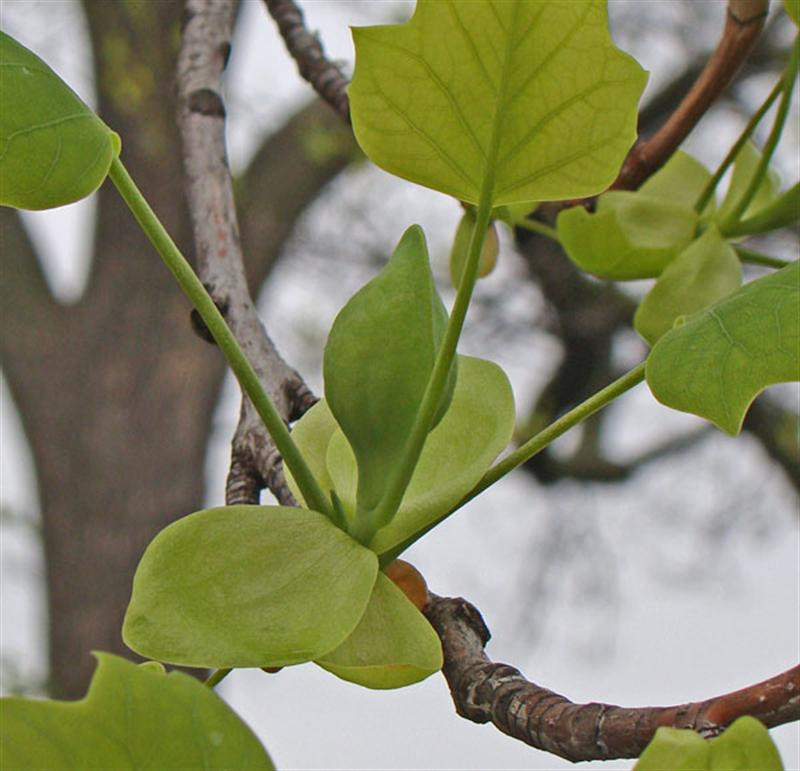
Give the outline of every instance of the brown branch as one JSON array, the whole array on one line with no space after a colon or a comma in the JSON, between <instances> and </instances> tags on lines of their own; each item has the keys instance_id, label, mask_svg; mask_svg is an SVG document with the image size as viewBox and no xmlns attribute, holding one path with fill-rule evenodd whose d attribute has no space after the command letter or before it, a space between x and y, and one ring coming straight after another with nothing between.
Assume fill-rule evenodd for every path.
<instances>
[{"instance_id":1,"label":"brown branch","mask_svg":"<svg viewBox=\"0 0 800 771\"><path fill-rule=\"evenodd\" d=\"M297 64L300 74L315 90L345 121L350 122L348 95L346 91L348 82L338 67L326 57L320 41L306 29L303 14L293 0L264 0L270 14L276 23L288 51Z\"/></svg>"},{"instance_id":2,"label":"brown branch","mask_svg":"<svg viewBox=\"0 0 800 771\"><path fill-rule=\"evenodd\" d=\"M493 723L499 730L529 745L573 761L639 757L659 726L693 729L705 737L715 736L738 717L750 714L771 727L800 719L800 666L747 688L703 701L667 707L626 708L598 703L576 704L556 693L526 680L518 670L506 664L492 662L483 650L491 635L477 609L463 598L443 598L433 595L424 613L441 638L444 656L444 672L458 714L477 723Z\"/></svg>"},{"instance_id":3,"label":"brown branch","mask_svg":"<svg viewBox=\"0 0 800 771\"><path fill-rule=\"evenodd\" d=\"M179 123L182 135L187 198L193 225L198 273L214 299L276 406L286 421L310 401L308 390L299 375L285 363L278 353L258 317L247 286L224 138L225 109L221 94L221 80L230 50L230 41L237 4L234 0L187 0L182 44L178 62ZM258 503L260 489L268 485L280 502L289 505L293 503L280 469L280 458L250 400L243 396L240 418L232 443L232 459L226 490L226 503Z\"/></svg>"},{"instance_id":4,"label":"brown branch","mask_svg":"<svg viewBox=\"0 0 800 771\"><path fill-rule=\"evenodd\" d=\"M612 189L635 190L668 160L708 110L711 105L725 90L750 53L764 25L768 7L768 0L729 0L724 29L718 46L688 93L662 127L651 137L637 144L629 154L617 179L612 185Z\"/></svg>"}]
</instances>

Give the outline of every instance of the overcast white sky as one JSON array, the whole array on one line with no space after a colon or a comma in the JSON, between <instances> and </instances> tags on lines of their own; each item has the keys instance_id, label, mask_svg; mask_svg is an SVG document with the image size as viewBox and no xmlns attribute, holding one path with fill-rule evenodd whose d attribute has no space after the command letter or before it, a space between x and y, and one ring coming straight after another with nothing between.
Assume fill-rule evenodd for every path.
<instances>
[{"instance_id":1,"label":"overcast white sky","mask_svg":"<svg viewBox=\"0 0 800 771\"><path fill-rule=\"evenodd\" d=\"M481 608L494 636L487 651L496 660L512 663L533 679L578 701L604 701L626 705L678 703L732 690L785 670L800 659L800 522L793 493L753 441L714 434L688 457L648 468L626 487L580 486L568 483L543 491L523 477L506 480L416 545L408 554L438 594L464 595ZM281 769L556 769L570 765L456 716L441 676L401 691L371 692L343 682L309 664L269 676L257 671L235 672L219 690L259 735ZM444 198L372 170L348 175L299 227L289 253L259 301L263 316L280 349L319 390L318 355L307 353L306 341L320 337L358 279L333 281L333 273L316 256L343 200L361 202L365 189L377 193L361 204L363 222L390 223L398 232L381 233L374 243L391 244L411 221L425 226L434 259L444 254L459 208ZM258 0L245 0L244 18L231 61L228 112L233 166L244 164L259 136L279 125L289 111L309 98ZM41 674L44 660L40 554L34 536L4 521L0 554L0 633L4 654L32 675ZM1 0L1 25L57 68L86 100L91 101L90 66L77 58L82 31L71 0ZM77 221L91 222L91 202L27 217L46 250L50 279L65 298L79 293L87 266ZM0 404L0 494L3 505L35 516L36 498L31 464L5 383ZM618 412L614 449L624 456L656 438L662 430L678 431L695 425L694 420L657 406L642 385ZM318 29L331 56L352 62L348 24L378 23L389 2L303 2L310 28ZM481 351L508 369L521 408L547 372L540 359L554 355L544 336L532 337L507 350ZM208 455L208 504L221 503L229 438L239 406L230 381L217 412L216 429ZM675 50L642 38L634 51L659 83ZM506 291L519 267L506 240L498 273L479 286L479 293ZM773 731L788 770L800 768L800 731L796 724ZM531 591L543 555L549 548L568 551L545 582L545 595ZM522 315L536 300L532 294L507 301ZM584 764L585 768L630 769L633 761ZM633 340L620 357L637 356L638 344ZM734 136L735 126L716 128L718 137ZM309 270L321 276L316 286L307 284ZM714 1L712 10L720 19L725 5ZM611 3L617 13L631 3ZM665 0L671 8L689 3ZM726 150L720 140L712 153Z\"/></svg>"}]
</instances>

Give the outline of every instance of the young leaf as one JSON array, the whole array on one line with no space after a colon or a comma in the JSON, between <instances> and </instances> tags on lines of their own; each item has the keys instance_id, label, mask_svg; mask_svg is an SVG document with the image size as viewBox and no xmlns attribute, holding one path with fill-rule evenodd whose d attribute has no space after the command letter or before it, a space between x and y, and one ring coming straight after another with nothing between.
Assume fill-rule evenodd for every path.
<instances>
[{"instance_id":1,"label":"young leaf","mask_svg":"<svg viewBox=\"0 0 800 771\"><path fill-rule=\"evenodd\" d=\"M567 254L581 269L603 278L622 280L655 277L693 240L698 218L692 207L663 198L649 196L641 192L613 191L600 197L594 215L579 206L562 211L557 218L558 236Z\"/></svg>"},{"instance_id":2,"label":"young leaf","mask_svg":"<svg viewBox=\"0 0 800 771\"><path fill-rule=\"evenodd\" d=\"M783 765L777 749L766 727L758 720L750 716L742 716L735 721L719 736L710 741L710 771L750 771L755 768L761 771L783 771Z\"/></svg>"},{"instance_id":3,"label":"young leaf","mask_svg":"<svg viewBox=\"0 0 800 771\"><path fill-rule=\"evenodd\" d=\"M380 572L367 608L358 625L349 637L334 650L316 660L317 664L341 678L369 688L380 689L400 688L422 680L442 668L441 644L433 628L399 588Z\"/></svg>"},{"instance_id":4,"label":"young leaf","mask_svg":"<svg viewBox=\"0 0 800 771\"><path fill-rule=\"evenodd\" d=\"M749 141L743 145L736 158L729 188L715 218L726 235L727 231L725 225L734 225L737 223L725 223L727 219L746 191L753 176L756 172L761 158L761 152ZM778 193L780 182L777 172L770 169L765 175L748 207L742 214L741 219L749 218L755 214L761 209L773 202Z\"/></svg>"},{"instance_id":5,"label":"young leaf","mask_svg":"<svg viewBox=\"0 0 800 771\"><path fill-rule=\"evenodd\" d=\"M465 2L419 0L413 17L405 24L355 29L356 67L349 93L354 132L361 147L373 162L394 174L476 205L486 184L494 205L592 195L611 184L635 136L637 106L647 75L631 57L615 48L609 36L605 3L598 0L555 0L545 3L516 0Z\"/></svg>"},{"instance_id":6,"label":"young leaf","mask_svg":"<svg viewBox=\"0 0 800 771\"><path fill-rule=\"evenodd\" d=\"M248 727L214 692L193 678L181 672L166 673L150 666L139 666L107 653L97 653L98 664L86 697L78 702L47 701L12 698L0 699L0 768L21 771L75 771L139 770L176 771L190 769L264 771L275 768L265 750Z\"/></svg>"},{"instance_id":7,"label":"young leaf","mask_svg":"<svg viewBox=\"0 0 800 771\"><path fill-rule=\"evenodd\" d=\"M134 578L132 595L123 626L123 638L129 647L144 656L176 664L211 668L281 666L309 661L337 646L355 628L367 605L377 573L377 558L314 510L270 506L232 506L201 511L178 520L159 533L145 551Z\"/></svg>"},{"instance_id":8,"label":"young leaf","mask_svg":"<svg viewBox=\"0 0 800 771\"><path fill-rule=\"evenodd\" d=\"M632 771L755 771L783 771L783 765L778 752L765 726L756 719L749 716L743 716L730 725L720 736L706 740L692 730L660 727Z\"/></svg>"},{"instance_id":9,"label":"young leaf","mask_svg":"<svg viewBox=\"0 0 800 771\"><path fill-rule=\"evenodd\" d=\"M323 491L328 492L334 487L327 472L326 459L327 448L331 437L339 427L323 398L310 408L295 425L292 430L292 437L306 461L310 469ZM284 473L289 488L296 500L309 507L288 467L284 467Z\"/></svg>"},{"instance_id":10,"label":"young leaf","mask_svg":"<svg viewBox=\"0 0 800 771\"><path fill-rule=\"evenodd\" d=\"M358 511L367 513L379 504L392 468L401 460L446 327L447 313L435 289L423 233L417 225L406 231L386 268L352 297L338 315L330 332L324 355L325 396L330 410L353 448L358 462ZM447 408L455 382L456 368L454 363L439 415Z\"/></svg>"},{"instance_id":11,"label":"young leaf","mask_svg":"<svg viewBox=\"0 0 800 771\"><path fill-rule=\"evenodd\" d=\"M747 235L765 232L790 225L800 219L800 182L778 196L751 216L739 223L728 228L728 234L733 235Z\"/></svg>"},{"instance_id":12,"label":"young leaf","mask_svg":"<svg viewBox=\"0 0 800 771\"><path fill-rule=\"evenodd\" d=\"M691 317L683 324L671 330L658 341L648 357L646 373L648 383L655 397L667 406L697 414L711 421L730 434L738 433L749 405L760 391L772 384L800 379L800 262L794 262L784 268L750 283L725 299Z\"/></svg>"},{"instance_id":13,"label":"young leaf","mask_svg":"<svg viewBox=\"0 0 800 771\"><path fill-rule=\"evenodd\" d=\"M634 317L635 330L652 345L664 334L671 329L676 318L694 313L735 292L741 284L741 265L733 249L720 235L716 227L711 225L700 238L696 240L666 267L640 305Z\"/></svg>"},{"instance_id":14,"label":"young leaf","mask_svg":"<svg viewBox=\"0 0 800 771\"><path fill-rule=\"evenodd\" d=\"M666 727L658 727L654 737L635 765L632 771L706 771L710 752L708 742L695 732L687 729L677 729Z\"/></svg>"},{"instance_id":15,"label":"young leaf","mask_svg":"<svg viewBox=\"0 0 800 771\"><path fill-rule=\"evenodd\" d=\"M466 211L459 222L451 250L449 262L449 269L451 281L454 288L458 289L463 271L467 260L469 243L475 224L475 218L474 211ZM499 250L499 241L495 224L492 222L487 231L479 261L478 276L484 277L491 273L496 264Z\"/></svg>"},{"instance_id":16,"label":"young leaf","mask_svg":"<svg viewBox=\"0 0 800 771\"><path fill-rule=\"evenodd\" d=\"M120 152L120 140L41 59L4 33L0 31L0 70L2 81L0 92L0 204L23 209L47 209L71 203L85 197L96 190L106 177L113 158Z\"/></svg>"},{"instance_id":17,"label":"young leaf","mask_svg":"<svg viewBox=\"0 0 800 771\"><path fill-rule=\"evenodd\" d=\"M476 484L494 459L510 440L513 429L515 412L512 390L505 375L496 364L476 358L459 356L458 379L450 408L440 423L429 435L412 478L396 515L390 523L378 531L368 545L377 554L382 555L442 517ZM328 471L346 508L352 508L356 473L356 462L352 451L341 433L335 431L328 450Z\"/></svg>"},{"instance_id":18,"label":"young leaf","mask_svg":"<svg viewBox=\"0 0 800 771\"><path fill-rule=\"evenodd\" d=\"M695 203L711 176L704 166L689 155L679 151L636 192L614 191L599 197L595 214L590 214L582 207L574 207L561 212L557 221L558 235L567 254L583 270L605 278L624 280L657 276L693 239L699 218L693 209ZM712 200L705 208L703 217L710 216L714 205Z\"/></svg>"}]
</instances>

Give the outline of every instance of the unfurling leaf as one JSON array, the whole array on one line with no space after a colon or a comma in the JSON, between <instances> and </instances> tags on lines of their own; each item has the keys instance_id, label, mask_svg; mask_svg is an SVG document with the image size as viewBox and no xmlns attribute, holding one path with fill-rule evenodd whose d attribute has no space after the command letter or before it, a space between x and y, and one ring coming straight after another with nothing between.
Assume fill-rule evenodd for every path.
<instances>
[{"instance_id":1,"label":"unfurling leaf","mask_svg":"<svg viewBox=\"0 0 800 771\"><path fill-rule=\"evenodd\" d=\"M558 235L567 254L581 269L604 278L622 280L655 277L684 249L693 241L700 218L694 210L694 204L711 176L705 168L690 156L678 151L668 163L636 192L614 191L604 194L598 199L596 212L591 214L579 205L561 212L557 220ZM710 203L703 215L708 217L714 206Z\"/></svg>"},{"instance_id":2,"label":"unfurling leaf","mask_svg":"<svg viewBox=\"0 0 800 771\"><path fill-rule=\"evenodd\" d=\"M700 238L696 240L666 267L640 305L634 317L635 330L646 340L652 344L671 329L676 318L694 313L735 292L741 284L742 279L740 262L732 247L722 238L715 226L710 226Z\"/></svg>"},{"instance_id":3,"label":"unfurling leaf","mask_svg":"<svg viewBox=\"0 0 800 771\"><path fill-rule=\"evenodd\" d=\"M447 313L434 285L424 235L417 225L406 231L386 268L351 298L335 319L324 353L325 397L331 412L353 448L358 464L358 511L366 514L376 508L384 492L386 481L402 458L446 328ZM454 361L436 421L443 415L452 397L457 367Z\"/></svg>"},{"instance_id":4,"label":"unfurling leaf","mask_svg":"<svg viewBox=\"0 0 800 771\"><path fill-rule=\"evenodd\" d=\"M379 573L370 601L360 622L353 632L339 647L316 660L317 664L341 678L370 688L385 689L402 687L420 681L442 668L441 642L430 624L399 588L383 574Z\"/></svg>"},{"instance_id":5,"label":"unfurling leaf","mask_svg":"<svg viewBox=\"0 0 800 771\"><path fill-rule=\"evenodd\" d=\"M161 531L146 549L135 574L132 595L123 626L123 638L129 647L144 656L175 664L210 668L283 666L308 661L334 648L352 632L365 610L377 573L377 557L336 527L324 515L305 509L270 506L231 506L201 511L180 519Z\"/></svg>"},{"instance_id":6,"label":"unfurling leaf","mask_svg":"<svg viewBox=\"0 0 800 771\"><path fill-rule=\"evenodd\" d=\"M4 33L0 33L0 204L22 209L48 209L74 202L94 192L104 180L114 157L119 154L120 140L41 59Z\"/></svg>"},{"instance_id":7,"label":"unfurling leaf","mask_svg":"<svg viewBox=\"0 0 800 771\"><path fill-rule=\"evenodd\" d=\"M0 699L0 768L18 771L110 771L145 771L182 771L201 768L210 771L267 771L275 768L262 745L240 718L210 689L190 676L180 672L165 673L154 661L140 666L108 653L97 653L98 664L86 697L76 702L50 701L10 698Z\"/></svg>"},{"instance_id":8,"label":"unfurling leaf","mask_svg":"<svg viewBox=\"0 0 800 771\"><path fill-rule=\"evenodd\" d=\"M633 59L616 48L609 37L605 2L598 0L554 0L545 3L526 0L483 0L479 2L444 2L440 0L419 0L413 17L405 24L355 29L356 66L349 94L355 136L371 161L394 174L476 205L486 185L494 206L526 201L552 200L596 194L610 185L635 137L637 106L647 75Z\"/></svg>"},{"instance_id":9,"label":"unfurling leaf","mask_svg":"<svg viewBox=\"0 0 800 771\"><path fill-rule=\"evenodd\" d=\"M795 262L782 269L748 284L733 294L690 318L661 337L648 356L646 374L648 383L655 397L668 406L706 418L730 434L739 433L747 409L757 394L769 385L800 379L800 262Z\"/></svg>"},{"instance_id":10,"label":"unfurling leaf","mask_svg":"<svg viewBox=\"0 0 800 771\"><path fill-rule=\"evenodd\" d=\"M753 717L743 716L734 721L720 736L707 740L692 730L660 727L634 767L633 771L783 771L783 765L776 747L765 726Z\"/></svg>"},{"instance_id":11,"label":"unfurling leaf","mask_svg":"<svg viewBox=\"0 0 800 771\"><path fill-rule=\"evenodd\" d=\"M471 211L466 211L459 221L451 250L449 264L451 283L457 289L459 285L466 261L471 237L475 224L475 214ZM478 264L478 277L484 277L491 273L496 264L499 250L499 241L495 223L491 222L487 230Z\"/></svg>"}]
</instances>

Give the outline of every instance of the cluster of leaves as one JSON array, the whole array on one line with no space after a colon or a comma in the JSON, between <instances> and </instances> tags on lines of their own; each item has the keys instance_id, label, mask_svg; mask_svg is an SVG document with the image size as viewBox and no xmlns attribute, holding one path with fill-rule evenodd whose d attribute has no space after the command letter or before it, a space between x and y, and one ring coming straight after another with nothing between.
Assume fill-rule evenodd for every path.
<instances>
[{"instance_id":1,"label":"cluster of leaves","mask_svg":"<svg viewBox=\"0 0 800 771\"><path fill-rule=\"evenodd\" d=\"M0 204L35 209L61 205L89 194L109 175L196 306L263 417L286 462L288 481L302 507L236 506L199 511L176 521L155 537L139 563L122 634L130 649L159 662L200 667L279 667L312 661L341 678L372 688L395 688L421 680L442 667L440 641L416 605L386 574L397 556L471 496L492 474L491 464L511 439L515 407L508 379L494 363L456 354L457 345L476 279L491 260L492 218L516 222L538 202L595 195L609 187L634 140L637 106L647 74L610 40L604 3L595 0L453 4L421 0L409 23L355 30L356 72L350 91L354 132L366 155L391 173L455 197L470 207L456 237L452 270L458 293L449 317L432 279L424 235L417 225L406 230L386 268L351 298L333 323L324 356L325 398L299 421L290 438L202 287L154 218L119 161L120 140L34 55L0 32L0 66L7 75L0 114ZM648 360L648 380L657 398L680 409L697 412L735 433L754 394L770 383L798 378L798 264L742 287L738 257L728 239L781 226L795 216L798 188L780 194L756 150L747 144L738 152L730 191L718 209L714 206L712 177L698 162L680 153L638 193L606 193L592 215L579 207L561 213L557 234L572 258L586 270L613 279L658 277L636 316L637 330L655 346ZM127 767L117 754L139 741L152 754L130 761L134 767L173 767L191 757L241 744L241 759L219 754L223 767L269 768L269 759L211 692L180 674L164 675L160 663L140 668L103 655L87 699L74 705L4 700L1 738L10 762L20 767L101 767ZM86 735L119 733L121 703L173 704L177 712L198 692L209 713L202 732L178 719L168 725L154 708L93 759L85 758ZM38 755L24 724L53 739ZM162 754L161 732L168 729L181 757ZM501 473L528 458L524 450ZM57 727L65 719L74 731Z\"/></svg>"}]
</instances>

